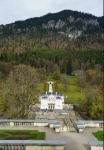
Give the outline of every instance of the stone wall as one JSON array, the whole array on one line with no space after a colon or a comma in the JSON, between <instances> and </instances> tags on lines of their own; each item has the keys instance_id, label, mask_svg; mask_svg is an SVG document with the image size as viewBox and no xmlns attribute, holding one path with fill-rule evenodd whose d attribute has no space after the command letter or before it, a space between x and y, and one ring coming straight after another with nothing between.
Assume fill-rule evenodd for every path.
<instances>
[{"instance_id":1,"label":"stone wall","mask_svg":"<svg viewBox=\"0 0 104 150\"><path fill-rule=\"evenodd\" d=\"M103 146L91 146L91 150L103 150Z\"/></svg>"},{"instance_id":2,"label":"stone wall","mask_svg":"<svg viewBox=\"0 0 104 150\"><path fill-rule=\"evenodd\" d=\"M27 146L23 145L0 145L0 149L5 150L64 150L64 146L62 145L63 146L59 146L57 145L58 146L44 145L25 145Z\"/></svg>"},{"instance_id":3,"label":"stone wall","mask_svg":"<svg viewBox=\"0 0 104 150\"><path fill-rule=\"evenodd\" d=\"M26 149L24 150L64 150L64 146L53 146L49 145L47 146L26 146Z\"/></svg>"}]
</instances>

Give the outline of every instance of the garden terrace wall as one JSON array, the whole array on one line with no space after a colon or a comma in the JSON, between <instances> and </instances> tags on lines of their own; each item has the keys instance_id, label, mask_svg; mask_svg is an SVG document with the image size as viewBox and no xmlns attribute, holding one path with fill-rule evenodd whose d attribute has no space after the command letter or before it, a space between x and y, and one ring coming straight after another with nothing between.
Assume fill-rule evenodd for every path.
<instances>
[{"instance_id":1,"label":"garden terrace wall","mask_svg":"<svg viewBox=\"0 0 104 150\"><path fill-rule=\"evenodd\" d=\"M0 140L0 148L3 150L15 150L13 149L18 150L64 150L64 145L67 143L63 140Z\"/></svg>"}]
</instances>

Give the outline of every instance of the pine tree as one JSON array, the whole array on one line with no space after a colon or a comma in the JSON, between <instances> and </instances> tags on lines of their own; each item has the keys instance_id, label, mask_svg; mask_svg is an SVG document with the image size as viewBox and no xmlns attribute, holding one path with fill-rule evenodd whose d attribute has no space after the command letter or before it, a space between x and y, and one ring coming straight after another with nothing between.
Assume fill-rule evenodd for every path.
<instances>
[{"instance_id":1,"label":"pine tree","mask_svg":"<svg viewBox=\"0 0 104 150\"><path fill-rule=\"evenodd\" d=\"M72 64L72 59L70 57L67 63L67 74L70 75L71 75L72 71L73 71Z\"/></svg>"}]
</instances>

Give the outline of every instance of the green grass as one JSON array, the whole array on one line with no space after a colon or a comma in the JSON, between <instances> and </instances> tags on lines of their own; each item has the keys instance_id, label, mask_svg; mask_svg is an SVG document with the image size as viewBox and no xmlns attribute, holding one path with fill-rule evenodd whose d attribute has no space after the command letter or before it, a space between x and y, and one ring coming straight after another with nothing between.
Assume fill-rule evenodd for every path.
<instances>
[{"instance_id":1,"label":"green grass","mask_svg":"<svg viewBox=\"0 0 104 150\"><path fill-rule=\"evenodd\" d=\"M104 131L98 131L96 132L91 133L100 141L104 141Z\"/></svg>"},{"instance_id":2,"label":"green grass","mask_svg":"<svg viewBox=\"0 0 104 150\"><path fill-rule=\"evenodd\" d=\"M80 92L80 89L77 84L77 77L73 76L75 77L68 77L69 79L69 84L67 88L67 92L65 89L64 84L61 83L61 81L57 81L58 89L58 91L62 93L63 95L68 97L68 99L64 102L68 103L72 103L77 102L80 100L80 101L84 99L84 91ZM48 79L46 80L42 83L38 84L38 92L39 90L41 94L43 91L44 83L50 81L56 82L56 81L50 78L46 78Z\"/></svg>"},{"instance_id":3,"label":"green grass","mask_svg":"<svg viewBox=\"0 0 104 150\"><path fill-rule=\"evenodd\" d=\"M65 88L63 84L59 82L58 87L58 91L62 93L63 95L68 97L68 99L64 102L68 103L71 103L76 102L80 100L83 100L84 98L84 91L82 92L80 92L80 89L77 85L77 78L75 77L69 77L69 84L66 92Z\"/></svg>"},{"instance_id":4,"label":"green grass","mask_svg":"<svg viewBox=\"0 0 104 150\"><path fill-rule=\"evenodd\" d=\"M39 83L37 87L38 91L41 92L39 91L43 92L44 82L43 83Z\"/></svg>"},{"instance_id":5,"label":"green grass","mask_svg":"<svg viewBox=\"0 0 104 150\"><path fill-rule=\"evenodd\" d=\"M75 76L69 76L69 81L71 85L75 84L76 86L77 81L77 77Z\"/></svg>"},{"instance_id":6,"label":"green grass","mask_svg":"<svg viewBox=\"0 0 104 150\"><path fill-rule=\"evenodd\" d=\"M80 92L78 87L74 85L69 85L67 91L65 91L65 89L63 85L61 84L60 83L58 87L60 88L58 88L59 90L63 95L68 97L69 98L68 101L72 102L73 101L82 100L84 96L83 91L82 93Z\"/></svg>"},{"instance_id":7,"label":"green grass","mask_svg":"<svg viewBox=\"0 0 104 150\"><path fill-rule=\"evenodd\" d=\"M0 130L0 140L45 140L45 132L38 132L38 130Z\"/></svg>"}]
</instances>

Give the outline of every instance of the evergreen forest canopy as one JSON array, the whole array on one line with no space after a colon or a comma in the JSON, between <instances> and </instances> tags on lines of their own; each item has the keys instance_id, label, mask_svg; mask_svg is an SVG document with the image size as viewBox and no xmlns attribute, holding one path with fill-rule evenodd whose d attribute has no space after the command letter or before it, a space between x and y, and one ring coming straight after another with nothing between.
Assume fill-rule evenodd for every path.
<instances>
[{"instance_id":1,"label":"evergreen forest canopy","mask_svg":"<svg viewBox=\"0 0 104 150\"><path fill-rule=\"evenodd\" d=\"M80 69L86 70L91 69L95 69L95 68L98 63L101 67L103 72L103 50L95 50L77 51L73 51L57 50L51 50L53 51L47 50L38 50L36 51L32 51L28 52L28 51L21 53L17 54L19 53L7 52L1 53L0 58L0 67L1 71L5 73L6 71L4 66L3 68L3 64L5 66L3 62L9 62L9 67L11 63L11 67L16 64L25 64L30 65L33 67L42 69L42 68L48 73L52 73L57 70L60 70L60 73L64 73L69 75L73 74L75 70L82 70Z\"/></svg>"}]
</instances>

